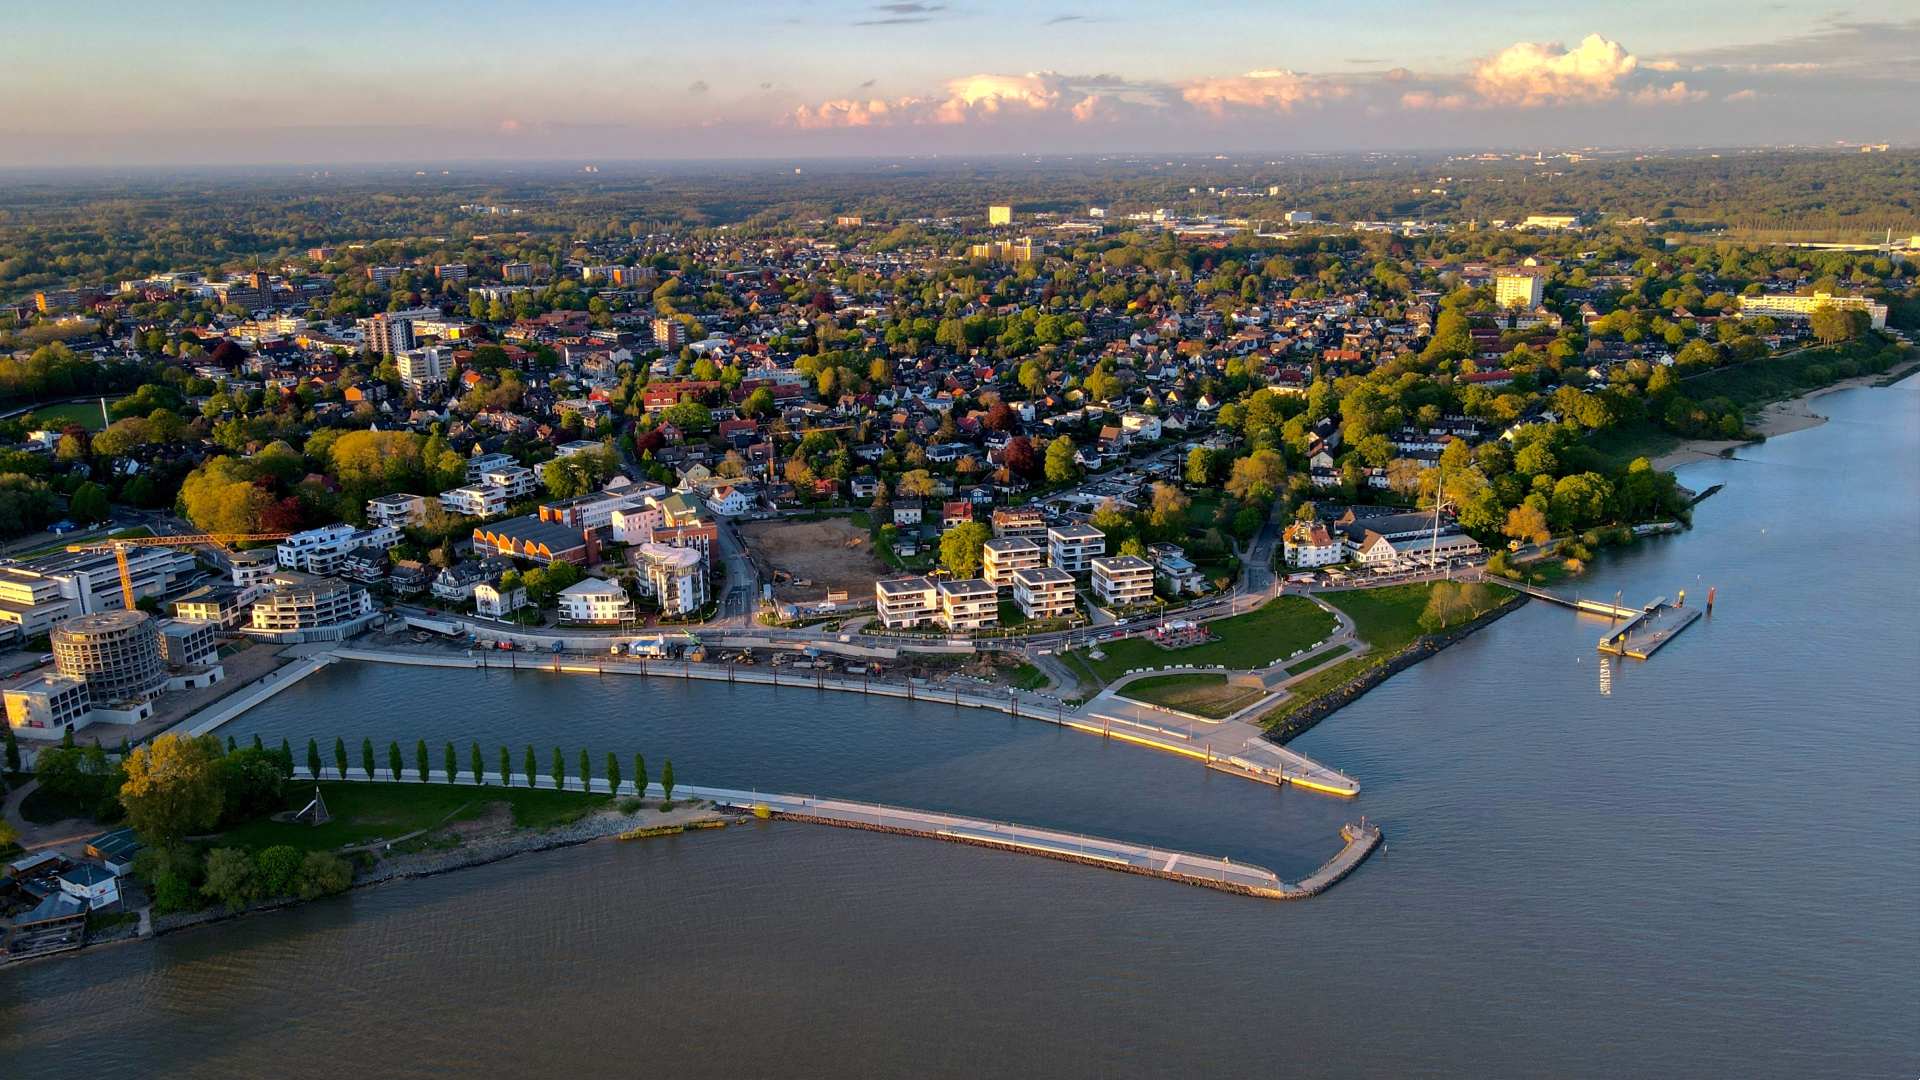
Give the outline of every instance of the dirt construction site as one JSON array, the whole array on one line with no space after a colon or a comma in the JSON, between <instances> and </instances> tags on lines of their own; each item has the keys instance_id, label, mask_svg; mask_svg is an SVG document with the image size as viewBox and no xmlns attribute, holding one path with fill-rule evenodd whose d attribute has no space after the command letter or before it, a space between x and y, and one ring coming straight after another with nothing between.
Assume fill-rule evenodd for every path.
<instances>
[{"instance_id":1,"label":"dirt construction site","mask_svg":"<svg viewBox=\"0 0 1920 1080\"><path fill-rule=\"evenodd\" d=\"M815 521L772 521L743 524L738 530L754 560L774 582L776 598L791 601L825 600L829 593L847 592L850 596L872 595L873 581L888 574L888 567L874 553L868 531L841 517Z\"/></svg>"}]
</instances>

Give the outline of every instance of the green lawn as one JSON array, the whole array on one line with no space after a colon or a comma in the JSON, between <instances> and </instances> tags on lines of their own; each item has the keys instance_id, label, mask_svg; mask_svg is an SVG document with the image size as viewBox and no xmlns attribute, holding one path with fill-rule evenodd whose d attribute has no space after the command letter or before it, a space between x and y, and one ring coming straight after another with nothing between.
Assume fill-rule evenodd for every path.
<instances>
[{"instance_id":1,"label":"green lawn","mask_svg":"<svg viewBox=\"0 0 1920 1080\"><path fill-rule=\"evenodd\" d=\"M1260 688L1230 685L1226 676L1212 673L1190 673L1159 676L1135 680L1119 692L1121 696L1148 704L1160 706L1215 719L1223 719L1258 701L1265 694Z\"/></svg>"},{"instance_id":2,"label":"green lawn","mask_svg":"<svg viewBox=\"0 0 1920 1080\"><path fill-rule=\"evenodd\" d=\"M1354 622L1358 635L1381 653L1396 653L1424 633L1417 622L1427 605L1432 588L1431 582L1320 594L1321 598L1347 614ZM1505 600L1510 594L1509 590L1488 585L1480 603L1471 614L1450 624L1468 621Z\"/></svg>"},{"instance_id":3,"label":"green lawn","mask_svg":"<svg viewBox=\"0 0 1920 1080\"><path fill-rule=\"evenodd\" d=\"M1047 684L1048 678L1040 669L1029 663L1022 663L1013 672L1011 676L1011 683L1015 688L1025 690L1038 690Z\"/></svg>"},{"instance_id":4,"label":"green lawn","mask_svg":"<svg viewBox=\"0 0 1920 1080\"><path fill-rule=\"evenodd\" d=\"M333 819L321 827L259 819L227 831L217 846L240 846L254 850L283 843L303 850L326 850L392 838L455 821L470 820L484 815L492 804L503 802L510 807L516 827L542 830L573 822L611 802L610 795L528 789L434 784L323 782L318 784ZM290 808L302 807L311 798L312 784L296 781L290 785Z\"/></svg>"},{"instance_id":5,"label":"green lawn","mask_svg":"<svg viewBox=\"0 0 1920 1080\"><path fill-rule=\"evenodd\" d=\"M1331 649L1327 650L1288 666L1284 669L1287 675L1291 676L1298 675L1302 673L1352 651L1353 646L1344 644Z\"/></svg>"},{"instance_id":6,"label":"green lawn","mask_svg":"<svg viewBox=\"0 0 1920 1080\"><path fill-rule=\"evenodd\" d=\"M1378 652L1340 662L1289 687L1290 696L1278 705L1261 715L1257 720L1264 726L1271 728L1324 695L1337 690L1374 667L1385 662L1389 657Z\"/></svg>"},{"instance_id":7,"label":"green lawn","mask_svg":"<svg viewBox=\"0 0 1920 1080\"><path fill-rule=\"evenodd\" d=\"M49 429L57 429L72 424L78 424L91 432L103 429L99 400L95 399L83 402L72 402L35 408L29 415L36 425ZM113 402L109 401L110 409Z\"/></svg>"},{"instance_id":8,"label":"green lawn","mask_svg":"<svg viewBox=\"0 0 1920 1080\"><path fill-rule=\"evenodd\" d=\"M1251 612L1207 624L1209 630L1218 640L1190 648L1167 650L1140 638L1101 644L1105 660L1086 659L1086 665L1104 682L1110 682L1130 669L1177 664L1247 668L1263 667L1332 633L1336 625L1333 617L1302 596L1282 596Z\"/></svg>"}]
</instances>

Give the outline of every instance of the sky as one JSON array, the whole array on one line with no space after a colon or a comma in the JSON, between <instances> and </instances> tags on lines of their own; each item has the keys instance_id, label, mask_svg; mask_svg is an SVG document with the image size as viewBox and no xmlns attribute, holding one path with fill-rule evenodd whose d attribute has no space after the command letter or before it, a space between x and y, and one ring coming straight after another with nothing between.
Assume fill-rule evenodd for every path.
<instances>
[{"instance_id":1,"label":"sky","mask_svg":"<svg viewBox=\"0 0 1920 1080\"><path fill-rule=\"evenodd\" d=\"M287 4L203 0L186 8L152 3L45 5L14 30L0 74L0 166L380 163L473 160L583 161L1114 152L1283 152L1406 149L1920 143L1920 4L1913 0L1687 0L1423 0L1302 0L842 2L593 0Z\"/></svg>"}]
</instances>

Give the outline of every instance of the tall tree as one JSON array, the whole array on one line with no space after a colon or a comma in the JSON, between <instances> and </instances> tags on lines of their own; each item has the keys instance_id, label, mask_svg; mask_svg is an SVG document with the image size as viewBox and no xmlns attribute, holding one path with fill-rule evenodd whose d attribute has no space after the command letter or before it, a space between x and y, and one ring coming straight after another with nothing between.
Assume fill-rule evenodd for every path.
<instances>
[{"instance_id":1,"label":"tall tree","mask_svg":"<svg viewBox=\"0 0 1920 1080\"><path fill-rule=\"evenodd\" d=\"M216 738L209 736L194 738L164 733L147 746L136 748L125 760L126 779L121 788L120 801L134 830L151 846L164 846L184 836L213 827L219 820L224 802Z\"/></svg>"},{"instance_id":2,"label":"tall tree","mask_svg":"<svg viewBox=\"0 0 1920 1080\"><path fill-rule=\"evenodd\" d=\"M309 772L311 778L318 780L321 776L322 765L320 752L316 739L310 738L307 750L307 764Z\"/></svg>"},{"instance_id":3,"label":"tall tree","mask_svg":"<svg viewBox=\"0 0 1920 1080\"><path fill-rule=\"evenodd\" d=\"M348 759L346 745L343 738L336 737L333 750L333 755L336 768L336 778L342 780L346 778Z\"/></svg>"},{"instance_id":4,"label":"tall tree","mask_svg":"<svg viewBox=\"0 0 1920 1080\"><path fill-rule=\"evenodd\" d=\"M374 779L375 761L374 750L370 738L363 738L362 753L362 764L364 772L369 780Z\"/></svg>"},{"instance_id":5,"label":"tall tree","mask_svg":"<svg viewBox=\"0 0 1920 1080\"><path fill-rule=\"evenodd\" d=\"M663 806L671 802L674 783L673 765L670 758L664 762L661 777L661 784L663 788Z\"/></svg>"},{"instance_id":6,"label":"tall tree","mask_svg":"<svg viewBox=\"0 0 1920 1080\"><path fill-rule=\"evenodd\" d=\"M564 754L560 748L555 747L552 754L551 765L551 776L556 790L565 790L565 765Z\"/></svg>"},{"instance_id":7,"label":"tall tree","mask_svg":"<svg viewBox=\"0 0 1920 1080\"><path fill-rule=\"evenodd\" d=\"M403 762L402 754L396 740L390 742L388 758L390 775L391 780L397 781L402 778Z\"/></svg>"},{"instance_id":8,"label":"tall tree","mask_svg":"<svg viewBox=\"0 0 1920 1080\"><path fill-rule=\"evenodd\" d=\"M619 762L616 754L610 751L606 754L606 773L609 785L609 794L618 795L622 780Z\"/></svg>"}]
</instances>

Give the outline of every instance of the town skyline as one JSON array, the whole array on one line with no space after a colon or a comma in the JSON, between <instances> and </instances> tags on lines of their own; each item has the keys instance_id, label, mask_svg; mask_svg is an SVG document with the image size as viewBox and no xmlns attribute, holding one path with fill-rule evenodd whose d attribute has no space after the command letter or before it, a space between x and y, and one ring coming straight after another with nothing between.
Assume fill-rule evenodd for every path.
<instances>
[{"instance_id":1,"label":"town skyline","mask_svg":"<svg viewBox=\"0 0 1920 1080\"><path fill-rule=\"evenodd\" d=\"M1018 8L998 3L844 3L793 11L755 3L696 13L589 6L566 20L515 18L511 54L501 54L501 19L427 20L348 2L324 13L275 11L248 18L182 26L151 13L51 16L40 29L42 45L0 75L0 91L16 106L0 125L0 166L315 164L452 161L671 160L1009 154L1320 152L1555 145L1690 147L1906 141L1920 136L1910 107L1920 26L1892 2L1839 9L1707 3L1699 18L1676 26L1661 7L1634 2L1574 13L1375 2L1326 13L1222 3L1170 12L1122 2L1087 11ZM110 74L69 59L89 51L118 57Z\"/></svg>"}]
</instances>

